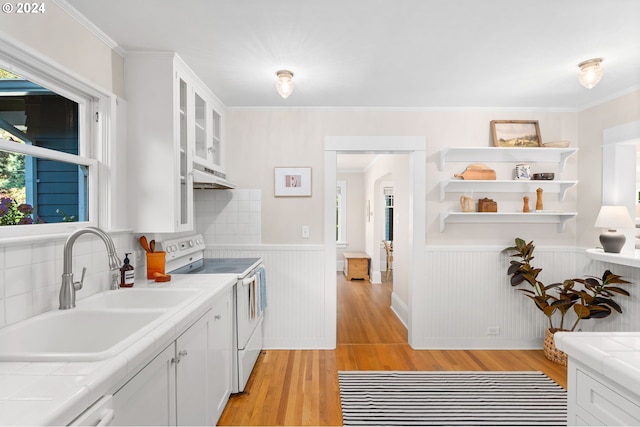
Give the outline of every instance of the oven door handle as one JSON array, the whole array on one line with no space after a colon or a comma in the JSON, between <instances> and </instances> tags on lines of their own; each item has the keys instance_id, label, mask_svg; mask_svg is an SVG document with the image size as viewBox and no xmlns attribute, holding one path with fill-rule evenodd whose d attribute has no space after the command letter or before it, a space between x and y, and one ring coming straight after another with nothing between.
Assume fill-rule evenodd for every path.
<instances>
[{"instance_id":1,"label":"oven door handle","mask_svg":"<svg viewBox=\"0 0 640 427\"><path fill-rule=\"evenodd\" d=\"M253 276L243 279L242 284L244 286L248 285L255 281L256 280L256 276Z\"/></svg>"}]
</instances>

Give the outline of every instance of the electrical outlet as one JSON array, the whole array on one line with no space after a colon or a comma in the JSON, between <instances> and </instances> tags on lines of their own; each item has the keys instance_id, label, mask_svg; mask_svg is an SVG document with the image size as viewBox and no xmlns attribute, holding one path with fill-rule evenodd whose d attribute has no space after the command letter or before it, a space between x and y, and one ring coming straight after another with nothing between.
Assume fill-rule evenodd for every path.
<instances>
[{"instance_id":1,"label":"electrical outlet","mask_svg":"<svg viewBox=\"0 0 640 427\"><path fill-rule=\"evenodd\" d=\"M500 328L498 327L489 327L487 331L487 335L500 335Z\"/></svg>"},{"instance_id":2,"label":"electrical outlet","mask_svg":"<svg viewBox=\"0 0 640 427\"><path fill-rule=\"evenodd\" d=\"M310 237L310 233L309 226L307 225L303 225L302 228L302 238L307 239L311 238Z\"/></svg>"}]
</instances>

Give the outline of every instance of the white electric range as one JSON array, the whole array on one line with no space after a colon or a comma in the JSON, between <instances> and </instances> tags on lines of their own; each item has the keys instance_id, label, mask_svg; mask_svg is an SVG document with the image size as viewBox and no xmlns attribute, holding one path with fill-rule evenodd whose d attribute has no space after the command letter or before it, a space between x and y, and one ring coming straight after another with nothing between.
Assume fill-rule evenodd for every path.
<instances>
[{"instance_id":1,"label":"white electric range","mask_svg":"<svg viewBox=\"0 0 640 427\"><path fill-rule=\"evenodd\" d=\"M244 391L246 384L261 351L263 342L262 327L266 305L266 284L265 269L261 258L205 258L204 254L206 246L202 235L193 235L176 239L159 242L159 247L166 252L166 260L165 271L169 274L237 274L237 280L233 293L233 351L232 360L233 372L232 393L238 393Z\"/></svg>"}]
</instances>

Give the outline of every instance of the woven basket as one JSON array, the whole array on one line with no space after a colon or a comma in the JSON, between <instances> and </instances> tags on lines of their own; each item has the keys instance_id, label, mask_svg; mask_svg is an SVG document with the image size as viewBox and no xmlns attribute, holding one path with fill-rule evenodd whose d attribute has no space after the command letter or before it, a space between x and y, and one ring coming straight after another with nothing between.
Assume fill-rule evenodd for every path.
<instances>
[{"instance_id":1,"label":"woven basket","mask_svg":"<svg viewBox=\"0 0 640 427\"><path fill-rule=\"evenodd\" d=\"M547 329L545 335L544 343L543 347L543 351L546 357L553 362L563 366L567 366L567 354L556 348L553 336L554 334L551 329Z\"/></svg>"}]
</instances>

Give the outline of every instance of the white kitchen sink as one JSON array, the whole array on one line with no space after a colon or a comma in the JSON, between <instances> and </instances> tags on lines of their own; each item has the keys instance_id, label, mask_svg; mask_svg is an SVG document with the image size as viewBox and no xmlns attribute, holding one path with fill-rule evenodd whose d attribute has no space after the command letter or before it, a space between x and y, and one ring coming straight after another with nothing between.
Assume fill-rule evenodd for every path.
<instances>
[{"instance_id":1,"label":"white kitchen sink","mask_svg":"<svg viewBox=\"0 0 640 427\"><path fill-rule=\"evenodd\" d=\"M76 302L76 307L84 309L117 308L128 309L161 309L172 308L195 297L202 290L196 289L151 289L147 288L139 289L132 288L104 292Z\"/></svg>"},{"instance_id":2,"label":"white kitchen sink","mask_svg":"<svg viewBox=\"0 0 640 427\"><path fill-rule=\"evenodd\" d=\"M7 327L0 330L0 361L88 361L101 360L115 355L128 346L134 344L151 325L155 321L168 312L167 310L88 310L76 308L68 310L54 310Z\"/></svg>"}]
</instances>

